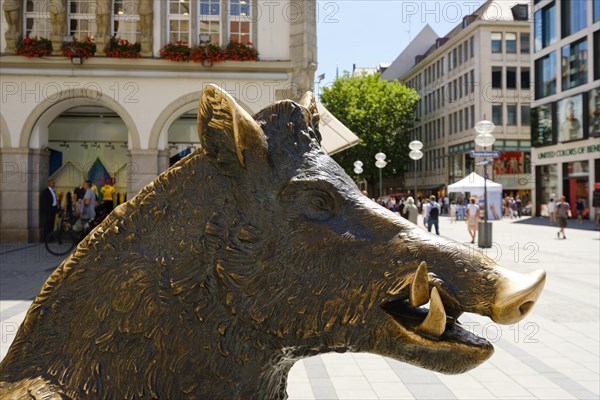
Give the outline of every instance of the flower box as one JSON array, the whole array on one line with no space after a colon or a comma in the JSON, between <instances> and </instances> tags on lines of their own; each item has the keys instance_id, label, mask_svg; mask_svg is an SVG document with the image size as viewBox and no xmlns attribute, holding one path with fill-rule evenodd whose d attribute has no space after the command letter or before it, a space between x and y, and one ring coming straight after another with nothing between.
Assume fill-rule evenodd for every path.
<instances>
[{"instance_id":1,"label":"flower box","mask_svg":"<svg viewBox=\"0 0 600 400\"><path fill-rule=\"evenodd\" d=\"M162 47L159 54L161 59L167 59L173 61L182 62L186 62L190 60L190 55L192 50L187 44L187 42L178 41L174 43L169 43Z\"/></svg>"},{"instance_id":2,"label":"flower box","mask_svg":"<svg viewBox=\"0 0 600 400\"><path fill-rule=\"evenodd\" d=\"M247 44L240 43L232 40L224 49L225 57L227 60L242 61L256 61L258 58L258 51L252 47L252 41Z\"/></svg>"},{"instance_id":3,"label":"flower box","mask_svg":"<svg viewBox=\"0 0 600 400\"><path fill-rule=\"evenodd\" d=\"M19 42L16 49L16 54L24 56L29 58L34 57L41 57L48 56L52 54L52 44L50 40L45 38L30 37L28 34L24 39Z\"/></svg>"},{"instance_id":4,"label":"flower box","mask_svg":"<svg viewBox=\"0 0 600 400\"><path fill-rule=\"evenodd\" d=\"M89 58L94 56L96 52L96 45L91 37L86 37L84 41L79 41L75 39L73 43L67 43L63 44L62 51L63 56L71 58L79 57L85 60Z\"/></svg>"},{"instance_id":5,"label":"flower box","mask_svg":"<svg viewBox=\"0 0 600 400\"><path fill-rule=\"evenodd\" d=\"M119 39L115 37L112 37L106 47L104 51L107 57L118 58L128 58L133 59L141 57L140 50L141 52L141 45L138 43L131 43L124 39Z\"/></svg>"}]
</instances>

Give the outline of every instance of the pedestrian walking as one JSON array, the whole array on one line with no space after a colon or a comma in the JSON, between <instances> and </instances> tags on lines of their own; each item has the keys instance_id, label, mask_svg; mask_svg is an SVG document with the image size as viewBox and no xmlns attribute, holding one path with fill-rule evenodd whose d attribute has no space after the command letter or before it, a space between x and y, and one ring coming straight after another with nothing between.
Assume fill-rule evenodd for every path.
<instances>
[{"instance_id":1,"label":"pedestrian walking","mask_svg":"<svg viewBox=\"0 0 600 400\"><path fill-rule=\"evenodd\" d=\"M559 202L556 206L555 216L558 220L560 229L556 236L560 239L560 234L562 234L564 240L566 238L564 230L567 226L568 218L571 217L570 205L565 200L565 196L561 196Z\"/></svg>"},{"instance_id":2,"label":"pedestrian walking","mask_svg":"<svg viewBox=\"0 0 600 400\"><path fill-rule=\"evenodd\" d=\"M467 223L467 228L472 240L471 239L471 243L475 243L475 237L478 230L478 225L480 217L479 214L479 207L476 201L476 197L471 197L470 203L467 207L466 213L467 215L466 221Z\"/></svg>"},{"instance_id":3,"label":"pedestrian walking","mask_svg":"<svg viewBox=\"0 0 600 400\"><path fill-rule=\"evenodd\" d=\"M418 209L416 205L415 206L413 197L408 197L404 206L403 211L409 221L415 224L417 224L418 212L419 214Z\"/></svg>"},{"instance_id":4,"label":"pedestrian walking","mask_svg":"<svg viewBox=\"0 0 600 400\"><path fill-rule=\"evenodd\" d=\"M435 227L436 234L439 235L439 216L441 213L441 208L440 204L436 202L436 198L435 194L430 196L430 201L426 210L427 214L427 226L428 232L432 232L431 231L432 226Z\"/></svg>"},{"instance_id":5,"label":"pedestrian walking","mask_svg":"<svg viewBox=\"0 0 600 400\"><path fill-rule=\"evenodd\" d=\"M549 201L548 202L547 207L550 219L551 226L556 224L556 203L554 199L555 195L553 194L552 194Z\"/></svg>"}]
</instances>

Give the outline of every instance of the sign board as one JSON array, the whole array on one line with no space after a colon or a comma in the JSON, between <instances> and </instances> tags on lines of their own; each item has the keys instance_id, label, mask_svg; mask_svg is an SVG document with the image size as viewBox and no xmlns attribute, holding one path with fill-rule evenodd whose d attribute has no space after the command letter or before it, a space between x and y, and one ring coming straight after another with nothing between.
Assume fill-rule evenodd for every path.
<instances>
[{"instance_id":1,"label":"sign board","mask_svg":"<svg viewBox=\"0 0 600 400\"><path fill-rule=\"evenodd\" d=\"M480 157L487 157L496 158L500 157L500 151L470 151L470 153L469 153L471 158Z\"/></svg>"},{"instance_id":2,"label":"sign board","mask_svg":"<svg viewBox=\"0 0 600 400\"><path fill-rule=\"evenodd\" d=\"M476 165L480 166L481 165L492 165L493 163L493 161L491 160L484 160L476 162Z\"/></svg>"}]
</instances>

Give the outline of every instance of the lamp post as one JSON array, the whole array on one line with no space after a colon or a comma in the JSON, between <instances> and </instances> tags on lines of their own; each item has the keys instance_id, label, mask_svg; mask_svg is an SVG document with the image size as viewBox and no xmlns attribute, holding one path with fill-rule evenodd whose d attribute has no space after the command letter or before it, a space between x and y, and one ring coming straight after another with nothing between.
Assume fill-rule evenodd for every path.
<instances>
[{"instance_id":1,"label":"lamp post","mask_svg":"<svg viewBox=\"0 0 600 400\"><path fill-rule=\"evenodd\" d=\"M414 184L414 192L413 196L416 204L417 200L417 161L423 157L423 154L421 150L423 147L423 143L418 140L414 140L409 143L409 148L412 150L409 152L409 156L414 162L414 173L415 177Z\"/></svg>"},{"instance_id":2,"label":"lamp post","mask_svg":"<svg viewBox=\"0 0 600 400\"><path fill-rule=\"evenodd\" d=\"M479 231L478 244L480 248L491 248L492 236L491 224L488 223L488 208L487 185L488 174L487 173L487 167L490 160L486 160L483 162L484 166L484 222L479 224ZM496 126L491 121L485 120L481 120L475 126L475 130L478 134L475 138L475 144L485 149L489 146L492 146L496 140L492 133Z\"/></svg>"},{"instance_id":3,"label":"lamp post","mask_svg":"<svg viewBox=\"0 0 600 400\"><path fill-rule=\"evenodd\" d=\"M379 196L381 199L382 195L382 169L388 164L385 160L386 156L384 153L380 152L375 155L376 160L375 164L378 169L379 167L379 172L380 194Z\"/></svg>"},{"instance_id":4,"label":"lamp post","mask_svg":"<svg viewBox=\"0 0 600 400\"><path fill-rule=\"evenodd\" d=\"M363 163L359 160L358 160L353 163L354 167L354 171L357 175L357 186L358 184L360 189L360 175L363 171Z\"/></svg>"}]
</instances>

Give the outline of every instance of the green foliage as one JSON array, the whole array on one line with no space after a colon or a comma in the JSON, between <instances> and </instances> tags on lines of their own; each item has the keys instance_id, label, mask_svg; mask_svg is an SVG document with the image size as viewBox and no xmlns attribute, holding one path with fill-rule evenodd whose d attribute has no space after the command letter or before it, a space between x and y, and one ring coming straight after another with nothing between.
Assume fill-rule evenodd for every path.
<instances>
[{"instance_id":1,"label":"green foliage","mask_svg":"<svg viewBox=\"0 0 600 400\"><path fill-rule=\"evenodd\" d=\"M371 181L380 173L375 164L375 154L381 151L385 153L388 164L382 171L383 176L394 176L394 169L397 176L402 176L410 162L408 145L410 141L409 132L415 121L414 107L419 99L417 92L397 82L390 82L380 79L380 74L356 76L351 76L346 72L344 76L335 80L332 86L323 89L320 100L329 111L361 139L360 144L332 156L346 171L351 176L355 176L353 164L357 159L363 162L363 176Z\"/></svg>"}]
</instances>

